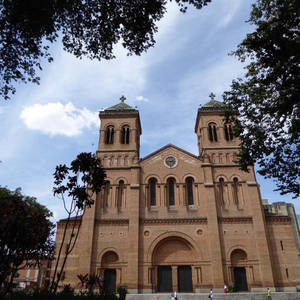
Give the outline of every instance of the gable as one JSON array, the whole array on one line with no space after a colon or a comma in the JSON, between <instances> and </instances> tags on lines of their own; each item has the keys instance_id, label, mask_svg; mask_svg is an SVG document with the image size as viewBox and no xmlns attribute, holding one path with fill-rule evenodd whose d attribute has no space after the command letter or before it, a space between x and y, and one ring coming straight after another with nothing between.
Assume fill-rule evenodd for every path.
<instances>
[{"instance_id":1,"label":"gable","mask_svg":"<svg viewBox=\"0 0 300 300\"><path fill-rule=\"evenodd\" d=\"M194 178L195 182L199 182L202 177L201 163L200 159L196 156L182 149L171 144L169 144L148 155L140 161L140 165L142 169L142 176L141 180L145 183L152 177L156 178L159 183L166 182L169 177L173 177L177 183L184 182L186 178L190 176ZM168 158L171 159L171 164L168 163Z\"/></svg>"},{"instance_id":2,"label":"gable","mask_svg":"<svg viewBox=\"0 0 300 300\"><path fill-rule=\"evenodd\" d=\"M147 161L151 161L159 159L158 157L167 153L176 153L186 160L187 159L189 158L193 160L197 160L197 162L199 158L195 155L176 146L172 144L169 144L165 146L148 155L141 159L140 158L140 163L146 162Z\"/></svg>"}]
</instances>

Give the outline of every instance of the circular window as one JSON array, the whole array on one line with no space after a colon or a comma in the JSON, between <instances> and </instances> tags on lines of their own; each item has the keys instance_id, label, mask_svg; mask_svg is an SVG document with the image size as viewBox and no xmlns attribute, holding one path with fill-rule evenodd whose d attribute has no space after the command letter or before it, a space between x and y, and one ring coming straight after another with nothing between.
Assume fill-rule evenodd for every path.
<instances>
[{"instance_id":1,"label":"circular window","mask_svg":"<svg viewBox=\"0 0 300 300\"><path fill-rule=\"evenodd\" d=\"M175 157L171 156L167 157L165 160L165 164L169 167L171 168L175 166L176 165L176 161Z\"/></svg>"},{"instance_id":2,"label":"circular window","mask_svg":"<svg viewBox=\"0 0 300 300\"><path fill-rule=\"evenodd\" d=\"M197 231L197 235L202 235L203 234L203 230L202 229L198 229Z\"/></svg>"}]
</instances>

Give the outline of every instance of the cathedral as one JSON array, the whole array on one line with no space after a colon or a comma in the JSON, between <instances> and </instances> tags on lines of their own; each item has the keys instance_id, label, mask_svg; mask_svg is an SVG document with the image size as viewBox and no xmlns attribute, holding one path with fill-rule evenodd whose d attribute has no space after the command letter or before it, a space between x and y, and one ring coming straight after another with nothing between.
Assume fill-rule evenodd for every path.
<instances>
[{"instance_id":1,"label":"cathedral","mask_svg":"<svg viewBox=\"0 0 300 300\"><path fill-rule=\"evenodd\" d=\"M299 230L293 205L281 202L270 204L261 199L260 190L252 166L248 172L242 172L236 162L236 156L239 149L239 140L233 136L232 124L225 122L223 103L212 99L206 104L200 107L196 113L195 132L199 151L197 155L191 153L174 145L169 144L144 157L140 157L140 139L142 128L139 111L124 102L125 98L121 97L121 102L98 113L101 123L97 155L106 171L107 181L101 192L97 195L94 205L84 213L77 243L73 251L68 258L61 283L77 288L79 274L100 274L104 280L104 288L115 291L118 286L126 286L129 293L204 292L211 288L215 290L223 289L224 285L234 286L236 291L260 291L269 288L279 291L295 291L300 282L300 245ZM55 245L60 244L63 229L66 220L59 220Z\"/></svg>"}]
</instances>

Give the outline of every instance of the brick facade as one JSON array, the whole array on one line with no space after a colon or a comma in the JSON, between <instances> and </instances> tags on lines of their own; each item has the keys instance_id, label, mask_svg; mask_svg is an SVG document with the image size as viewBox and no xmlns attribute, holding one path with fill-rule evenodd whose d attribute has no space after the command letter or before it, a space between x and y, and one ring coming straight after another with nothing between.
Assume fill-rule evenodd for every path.
<instances>
[{"instance_id":1,"label":"brick facade","mask_svg":"<svg viewBox=\"0 0 300 300\"><path fill-rule=\"evenodd\" d=\"M100 112L101 122L99 144L97 154L106 170L108 183L97 197L95 205L84 214L78 242L66 265L63 284L69 283L76 288L78 283L77 274L98 273L109 276L115 286L125 285L131 293L167 292L171 290L196 292L205 291L210 288L222 289L224 285L234 285L241 290L260 290L266 287L289 290L294 290L300 283L300 261L296 244L299 239L299 229L295 230L293 210L281 209L272 212L272 205L263 205L258 184L252 167L249 173L241 171L235 161L240 142L233 137L229 124L224 124L224 108L222 103L214 100L199 108L195 127L199 151L198 156L170 144L143 158L139 156L141 125L138 111L125 104L123 99L119 104ZM63 226L63 221L59 221L56 241L58 246Z\"/></svg>"}]
</instances>

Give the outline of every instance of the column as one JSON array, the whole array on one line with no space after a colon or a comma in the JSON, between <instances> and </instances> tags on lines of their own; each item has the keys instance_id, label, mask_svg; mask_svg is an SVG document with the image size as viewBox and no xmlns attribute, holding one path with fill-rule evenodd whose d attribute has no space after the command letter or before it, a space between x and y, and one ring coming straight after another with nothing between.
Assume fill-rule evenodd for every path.
<instances>
[{"instance_id":1,"label":"column","mask_svg":"<svg viewBox=\"0 0 300 300\"><path fill-rule=\"evenodd\" d=\"M172 269L172 289L173 291L177 291L178 293L178 266L173 266L171 267Z\"/></svg>"}]
</instances>

